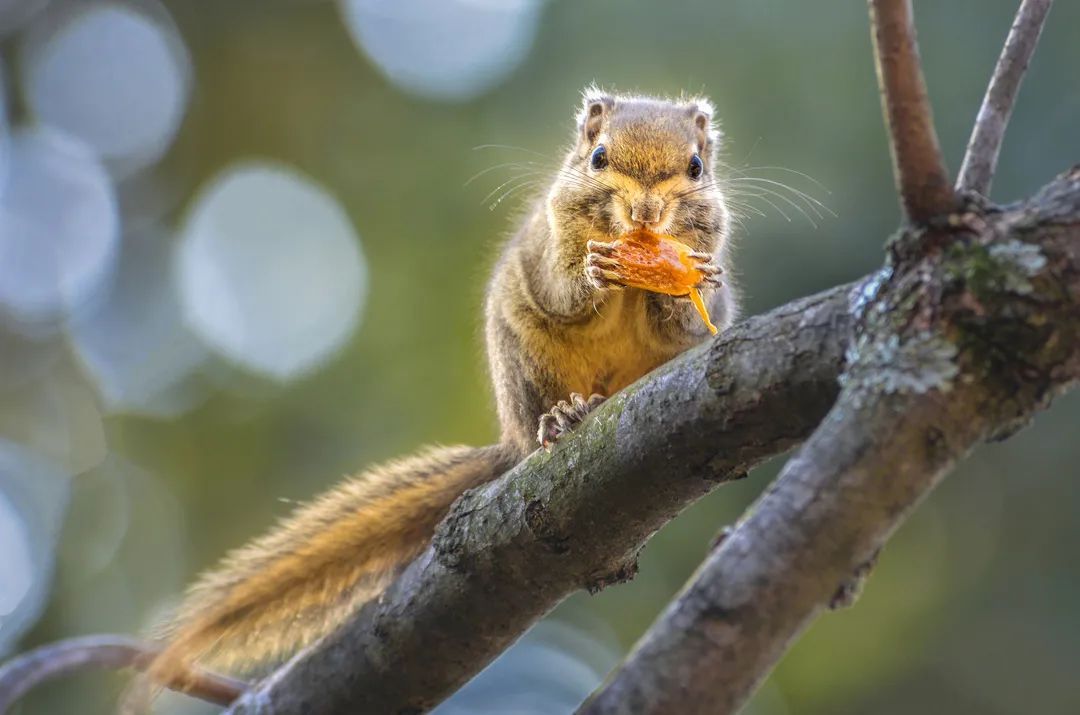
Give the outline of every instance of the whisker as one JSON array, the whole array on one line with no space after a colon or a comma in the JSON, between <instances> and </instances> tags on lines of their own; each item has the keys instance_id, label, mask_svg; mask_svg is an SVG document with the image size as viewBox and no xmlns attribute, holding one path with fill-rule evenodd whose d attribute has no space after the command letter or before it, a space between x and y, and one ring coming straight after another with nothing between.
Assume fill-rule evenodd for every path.
<instances>
[{"instance_id":1,"label":"whisker","mask_svg":"<svg viewBox=\"0 0 1080 715\"><path fill-rule=\"evenodd\" d=\"M753 197L760 199L768 204L782 216L786 220L791 223L791 219L786 212L785 212L776 204L767 197L767 196L760 194L754 194Z\"/></svg>"},{"instance_id":2,"label":"whisker","mask_svg":"<svg viewBox=\"0 0 1080 715\"><path fill-rule=\"evenodd\" d=\"M832 193L825 185L810 175L800 171L787 167L786 166L753 166L743 167L740 171L772 170L783 171L794 174L806 179L814 184L827 193Z\"/></svg>"},{"instance_id":3,"label":"whisker","mask_svg":"<svg viewBox=\"0 0 1080 715\"><path fill-rule=\"evenodd\" d=\"M788 204L803 215L815 229L818 228L818 225L814 220L812 216L799 204L785 195L779 192L763 186L758 186L757 189L775 197L780 200ZM763 196L758 198L764 198Z\"/></svg>"},{"instance_id":4,"label":"whisker","mask_svg":"<svg viewBox=\"0 0 1080 715\"><path fill-rule=\"evenodd\" d=\"M533 186L538 182L534 179L530 179L512 187L499 196L493 203L489 205L489 210L495 210L503 201L511 196L518 191L528 187Z\"/></svg>"},{"instance_id":5,"label":"whisker","mask_svg":"<svg viewBox=\"0 0 1080 715\"><path fill-rule=\"evenodd\" d=\"M504 181L487 194L481 201L482 204L486 203L502 190L507 185L520 180L531 175L525 174L521 174Z\"/></svg>"},{"instance_id":6,"label":"whisker","mask_svg":"<svg viewBox=\"0 0 1080 715\"><path fill-rule=\"evenodd\" d=\"M596 177L591 176L574 167L565 165L558 168L558 173L563 176L569 178L575 178L595 186L596 188L606 190L614 190L614 187Z\"/></svg>"},{"instance_id":7,"label":"whisker","mask_svg":"<svg viewBox=\"0 0 1080 715\"><path fill-rule=\"evenodd\" d=\"M681 199L704 193L718 187L723 185L719 182L707 185L693 188L674 194L674 198Z\"/></svg>"},{"instance_id":8,"label":"whisker","mask_svg":"<svg viewBox=\"0 0 1080 715\"><path fill-rule=\"evenodd\" d=\"M550 159L550 156L537 151L522 147L513 145L501 144L483 144L473 147L473 151L488 149L503 149L521 151L529 153L545 159Z\"/></svg>"},{"instance_id":9,"label":"whisker","mask_svg":"<svg viewBox=\"0 0 1080 715\"><path fill-rule=\"evenodd\" d=\"M766 214L756 207L747 202L739 201L728 201L728 206L734 209L745 209L750 211L763 218L765 218Z\"/></svg>"},{"instance_id":10,"label":"whisker","mask_svg":"<svg viewBox=\"0 0 1080 715\"><path fill-rule=\"evenodd\" d=\"M466 187L482 176L499 169L508 167L525 168L524 164L521 162L504 162L481 170L468 179L462 186Z\"/></svg>"},{"instance_id":11,"label":"whisker","mask_svg":"<svg viewBox=\"0 0 1080 715\"><path fill-rule=\"evenodd\" d=\"M814 197L800 190L783 183L762 177L737 177L731 181L757 182L766 183L787 189L807 203L808 207L815 211L819 218L823 218L822 214L815 207L819 207L833 217L838 216L829 207Z\"/></svg>"},{"instance_id":12,"label":"whisker","mask_svg":"<svg viewBox=\"0 0 1080 715\"><path fill-rule=\"evenodd\" d=\"M767 192L784 200L786 203L798 205L790 198L779 192L757 184L748 184L763 192ZM805 199L802 200L806 203L808 209L816 215L818 219L823 219L824 215L811 203L805 202ZM800 205L798 211L800 211L807 215Z\"/></svg>"}]
</instances>

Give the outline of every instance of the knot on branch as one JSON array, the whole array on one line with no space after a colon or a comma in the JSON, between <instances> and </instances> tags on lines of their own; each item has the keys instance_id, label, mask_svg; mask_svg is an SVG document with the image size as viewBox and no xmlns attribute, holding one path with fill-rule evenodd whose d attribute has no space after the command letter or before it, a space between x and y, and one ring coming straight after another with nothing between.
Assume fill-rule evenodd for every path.
<instances>
[{"instance_id":1,"label":"knot on branch","mask_svg":"<svg viewBox=\"0 0 1080 715\"><path fill-rule=\"evenodd\" d=\"M525 522L529 529L541 544L552 553L558 555L566 554L570 551L569 540L565 535L560 534L553 524L546 507L540 499L534 499L529 502L525 509Z\"/></svg>"},{"instance_id":2,"label":"knot on branch","mask_svg":"<svg viewBox=\"0 0 1080 715\"><path fill-rule=\"evenodd\" d=\"M451 570L460 570L464 568L465 553L468 553L467 544L470 534L471 516L486 503L481 497L479 489L468 489L452 505L448 514L436 528L432 543L436 560L445 567Z\"/></svg>"},{"instance_id":3,"label":"knot on branch","mask_svg":"<svg viewBox=\"0 0 1080 715\"><path fill-rule=\"evenodd\" d=\"M1072 170L1026 204L1000 209L979 201L963 213L952 215L932 226L904 230L890 241L891 264L859 285L850 298L857 334L847 350L848 368L840 381L856 400L877 394L948 392L956 380L980 380L997 386L998 399L990 407L1007 425L1009 434L1052 396L1052 388L1080 377L1079 333L1073 317L1080 308L1077 271L1080 249L1064 227L1077 220L1080 171ZM1044 216L1049 209L1062 227L1057 236L1042 221L1039 236L1027 228L1032 216Z\"/></svg>"},{"instance_id":4,"label":"knot on branch","mask_svg":"<svg viewBox=\"0 0 1080 715\"><path fill-rule=\"evenodd\" d=\"M625 561L618 565L613 569L592 575L584 586L592 596L609 586L630 581L637 575L639 568L637 551Z\"/></svg>"}]
</instances>

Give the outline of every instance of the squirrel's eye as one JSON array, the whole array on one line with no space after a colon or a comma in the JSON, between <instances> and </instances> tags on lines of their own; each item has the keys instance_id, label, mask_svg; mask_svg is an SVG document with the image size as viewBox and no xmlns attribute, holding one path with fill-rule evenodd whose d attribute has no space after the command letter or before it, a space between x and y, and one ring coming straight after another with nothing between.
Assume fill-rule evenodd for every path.
<instances>
[{"instance_id":1,"label":"squirrel's eye","mask_svg":"<svg viewBox=\"0 0 1080 715\"><path fill-rule=\"evenodd\" d=\"M598 145L591 155L591 165L594 170L601 170L607 167L608 161L605 147L602 145Z\"/></svg>"},{"instance_id":2,"label":"squirrel's eye","mask_svg":"<svg viewBox=\"0 0 1080 715\"><path fill-rule=\"evenodd\" d=\"M696 153L691 159L687 170L690 178L696 180L700 178L703 172L703 163L699 156Z\"/></svg>"}]
</instances>

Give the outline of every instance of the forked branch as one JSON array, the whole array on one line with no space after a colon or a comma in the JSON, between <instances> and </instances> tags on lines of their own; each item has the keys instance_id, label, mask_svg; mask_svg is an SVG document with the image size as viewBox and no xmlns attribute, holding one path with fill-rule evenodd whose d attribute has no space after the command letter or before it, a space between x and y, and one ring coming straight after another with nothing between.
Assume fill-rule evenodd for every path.
<instances>
[{"instance_id":1,"label":"forked branch","mask_svg":"<svg viewBox=\"0 0 1080 715\"><path fill-rule=\"evenodd\" d=\"M987 197L994 176L1003 138L1022 80L1039 40L1052 0L1022 0L978 113L962 164L956 186L958 191L971 191Z\"/></svg>"},{"instance_id":2,"label":"forked branch","mask_svg":"<svg viewBox=\"0 0 1080 715\"><path fill-rule=\"evenodd\" d=\"M910 222L920 224L952 212L957 207L957 199L948 179L932 120L932 114L920 62L910 0L869 0L870 15L876 67L883 111L889 136L895 181L905 214Z\"/></svg>"},{"instance_id":3,"label":"forked branch","mask_svg":"<svg viewBox=\"0 0 1080 715\"><path fill-rule=\"evenodd\" d=\"M869 286L839 400L812 436L787 464L779 477L698 570L694 579L666 609L600 691L579 710L579 715L731 715L742 707L800 633L829 603L839 586L884 543L918 503L978 441L1014 431L1057 394L1080 381L1080 172L1079 168L1060 178L1035 198L1004 213L988 213L956 239L952 249L882 273L880 282ZM907 231L899 240L919 241L919 231Z\"/></svg>"},{"instance_id":4,"label":"forked branch","mask_svg":"<svg viewBox=\"0 0 1080 715\"><path fill-rule=\"evenodd\" d=\"M579 711L580 715L679 713L735 713L749 698L796 637L826 605L840 582L880 548L915 505L978 440L1014 429L1056 394L1080 379L1080 171L1074 168L1027 204L1004 214L987 214L962 227L953 251L891 266L866 293L840 399L810 439L789 462L774 485L698 571L694 579L638 643L629 657ZM948 210L945 198L925 195L924 170L944 177L915 51L909 2L870 2L882 95L902 202L914 222ZM969 147L958 188L986 192L992 177L1003 132L1024 70L1036 43L1051 0L1024 0L997 67ZM977 264L993 278L987 283L967 282ZM1008 352L998 349L999 335L1011 335ZM916 243L919 233L909 231L896 242ZM1023 278L1010 287L1009 274Z\"/></svg>"}]
</instances>

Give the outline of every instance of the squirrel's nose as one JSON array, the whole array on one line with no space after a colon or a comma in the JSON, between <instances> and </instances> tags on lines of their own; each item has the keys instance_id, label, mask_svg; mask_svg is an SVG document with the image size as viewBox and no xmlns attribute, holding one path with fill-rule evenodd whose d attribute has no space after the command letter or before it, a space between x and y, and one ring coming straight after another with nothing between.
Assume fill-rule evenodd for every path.
<instances>
[{"instance_id":1,"label":"squirrel's nose","mask_svg":"<svg viewBox=\"0 0 1080 715\"><path fill-rule=\"evenodd\" d=\"M659 197L651 195L647 195L635 199L631 204L631 219L636 222L645 223L659 223L664 206L663 202Z\"/></svg>"}]
</instances>

